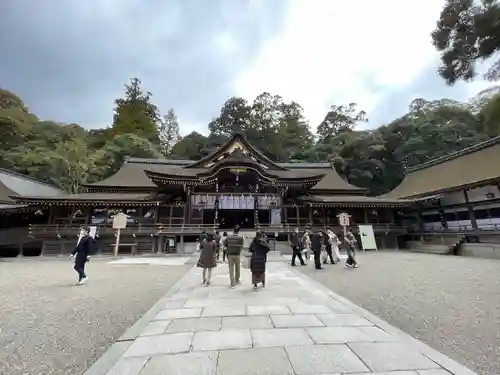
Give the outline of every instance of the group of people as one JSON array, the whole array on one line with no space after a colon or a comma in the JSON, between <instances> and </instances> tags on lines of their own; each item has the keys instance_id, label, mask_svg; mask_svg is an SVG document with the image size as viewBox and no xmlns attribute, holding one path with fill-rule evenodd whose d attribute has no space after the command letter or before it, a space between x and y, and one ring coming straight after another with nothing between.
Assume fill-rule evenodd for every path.
<instances>
[{"instance_id":1,"label":"group of people","mask_svg":"<svg viewBox=\"0 0 500 375\"><path fill-rule=\"evenodd\" d=\"M244 246L244 238L239 232L241 227L235 226L232 234L228 235L225 231L222 236L217 232L214 234L204 234L200 240L200 255L197 264L197 266L203 269L202 274L202 285L209 286L210 284L212 269L216 267L219 259L219 255L222 250L223 256L223 262L227 256L229 272L230 287L233 288L240 283L241 269L241 253ZM250 269L252 273L252 283L255 291L260 283L264 288L266 282L265 275L266 271L267 255L269 248L267 237L264 232L258 231L252 241L249 247L249 252L251 253L250 264Z\"/></svg>"},{"instance_id":2,"label":"group of people","mask_svg":"<svg viewBox=\"0 0 500 375\"><path fill-rule=\"evenodd\" d=\"M349 230L346 231L342 242L332 230L324 231L320 230L313 234L310 230L306 229L304 234L301 236L298 228L295 228L291 238L292 256L291 266L296 266L296 259L300 261L301 265L305 265L303 254L308 260L311 252L313 255L315 268L319 270L323 269L322 264L327 264L329 259L331 264L336 264L340 262L340 246L344 245L347 255L345 266L351 268L357 268L359 266L355 258L355 250L357 245L357 241L353 233Z\"/></svg>"}]
</instances>

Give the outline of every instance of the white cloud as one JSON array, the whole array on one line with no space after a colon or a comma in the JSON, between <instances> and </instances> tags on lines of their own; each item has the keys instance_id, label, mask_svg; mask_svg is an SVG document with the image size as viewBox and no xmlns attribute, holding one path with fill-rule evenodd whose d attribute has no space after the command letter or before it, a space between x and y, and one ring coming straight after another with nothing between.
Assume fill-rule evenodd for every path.
<instances>
[{"instance_id":1,"label":"white cloud","mask_svg":"<svg viewBox=\"0 0 500 375\"><path fill-rule=\"evenodd\" d=\"M353 101L369 113L376 107L380 99L378 92L401 89L415 80L437 55L432 44L430 35L443 5L443 1L429 0L409 1L387 0L353 0L349 1L329 0L290 0L290 10L282 32L268 42L255 62L234 81L235 94L251 100L264 91L282 95L285 100L296 100L303 106L313 128L319 124L331 104L347 104ZM471 94L485 86L482 81L471 85Z\"/></svg>"}]
</instances>

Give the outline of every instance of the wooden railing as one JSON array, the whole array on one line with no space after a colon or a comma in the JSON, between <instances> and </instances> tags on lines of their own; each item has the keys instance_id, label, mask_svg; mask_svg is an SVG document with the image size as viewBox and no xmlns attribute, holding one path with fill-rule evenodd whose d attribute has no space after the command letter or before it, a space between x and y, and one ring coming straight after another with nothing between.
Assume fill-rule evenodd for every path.
<instances>
[{"instance_id":1,"label":"wooden railing","mask_svg":"<svg viewBox=\"0 0 500 375\"><path fill-rule=\"evenodd\" d=\"M412 226L410 229L412 233L441 233L445 234L447 233L454 234L452 233L475 234L481 233L486 234L500 234L500 225L496 224L489 224L485 225L482 225L477 228L473 228L472 225L467 225L449 226L446 228L425 228L422 230L418 229L416 226Z\"/></svg>"},{"instance_id":2,"label":"wooden railing","mask_svg":"<svg viewBox=\"0 0 500 375\"><path fill-rule=\"evenodd\" d=\"M144 235L173 234L192 235L198 234L204 231L209 232L216 230L224 231L214 224L175 224L167 225L159 223L160 224L130 224L120 232L123 234ZM33 237L77 235L81 227L80 225L57 224L47 224L45 225L30 225L29 230L29 234ZM294 231L297 226L293 223L284 223L279 225L267 224L262 224L255 228L248 230L253 230L260 229L266 232L290 233ZM375 233L388 232L407 233L407 227L393 224L378 224L372 225ZM113 235L116 231L112 228L112 224L104 224L102 225L97 225L99 235ZM343 229L339 226L324 226L315 225L307 227L314 232L321 230L331 229L335 232L341 233ZM353 231L357 232L357 227L353 225ZM304 227L298 228L303 231Z\"/></svg>"}]
</instances>

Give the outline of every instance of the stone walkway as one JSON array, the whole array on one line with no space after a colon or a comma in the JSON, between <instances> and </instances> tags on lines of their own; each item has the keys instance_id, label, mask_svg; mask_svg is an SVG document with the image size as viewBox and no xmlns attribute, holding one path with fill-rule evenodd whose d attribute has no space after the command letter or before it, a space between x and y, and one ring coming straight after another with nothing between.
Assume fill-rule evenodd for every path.
<instances>
[{"instance_id":1,"label":"stone walkway","mask_svg":"<svg viewBox=\"0 0 500 375\"><path fill-rule=\"evenodd\" d=\"M256 292L251 289L250 271L242 269L242 284L233 289L228 288L227 265L220 265L215 269L210 287L200 286L201 270L195 267L154 307L139 321L88 371L86 375L308 375L359 374L398 375L474 375L474 373L407 335L292 269L284 262L269 262L268 267L268 285ZM324 272L362 272L362 270L344 270L337 266Z\"/></svg>"}]
</instances>

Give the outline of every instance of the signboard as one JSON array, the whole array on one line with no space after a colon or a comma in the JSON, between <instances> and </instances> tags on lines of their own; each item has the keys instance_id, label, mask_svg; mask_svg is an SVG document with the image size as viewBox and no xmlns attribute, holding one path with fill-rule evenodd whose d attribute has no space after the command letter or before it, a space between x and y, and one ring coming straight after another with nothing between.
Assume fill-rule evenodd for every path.
<instances>
[{"instance_id":1,"label":"signboard","mask_svg":"<svg viewBox=\"0 0 500 375\"><path fill-rule=\"evenodd\" d=\"M364 251L367 250L378 250L377 247L374 231L372 225L359 225L358 227L361 240L361 244Z\"/></svg>"},{"instance_id":2,"label":"signboard","mask_svg":"<svg viewBox=\"0 0 500 375\"><path fill-rule=\"evenodd\" d=\"M347 213L342 213L338 215L337 216L339 223L339 225L343 227L348 227L350 224L350 215Z\"/></svg>"},{"instance_id":3,"label":"signboard","mask_svg":"<svg viewBox=\"0 0 500 375\"><path fill-rule=\"evenodd\" d=\"M126 228L127 224L127 220L128 216L126 214L122 213L118 213L118 214L113 216L113 228L116 229L122 229Z\"/></svg>"}]
</instances>

